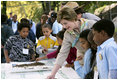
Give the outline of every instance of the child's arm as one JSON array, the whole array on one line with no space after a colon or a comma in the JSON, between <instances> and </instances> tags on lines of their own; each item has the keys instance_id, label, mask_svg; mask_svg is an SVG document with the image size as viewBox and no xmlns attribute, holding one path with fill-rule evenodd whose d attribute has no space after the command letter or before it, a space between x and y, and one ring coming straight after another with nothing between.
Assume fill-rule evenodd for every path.
<instances>
[{"instance_id":1,"label":"child's arm","mask_svg":"<svg viewBox=\"0 0 118 80\"><path fill-rule=\"evenodd\" d=\"M36 61L41 61L39 60L47 59L47 56L42 57L36 58Z\"/></svg>"},{"instance_id":2,"label":"child's arm","mask_svg":"<svg viewBox=\"0 0 118 80\"><path fill-rule=\"evenodd\" d=\"M31 59L31 61L34 61L35 59L36 54L34 54L36 53L32 54Z\"/></svg>"},{"instance_id":3,"label":"child's arm","mask_svg":"<svg viewBox=\"0 0 118 80\"><path fill-rule=\"evenodd\" d=\"M74 67L74 63L72 64L66 64L65 67Z\"/></svg>"},{"instance_id":4,"label":"child's arm","mask_svg":"<svg viewBox=\"0 0 118 80\"><path fill-rule=\"evenodd\" d=\"M38 58L35 60L38 61L44 59L48 59L55 58L57 56L56 52L58 51L53 51L55 52L50 53L49 52L46 56Z\"/></svg>"},{"instance_id":5,"label":"child's arm","mask_svg":"<svg viewBox=\"0 0 118 80\"><path fill-rule=\"evenodd\" d=\"M81 55L77 57L76 60L76 61L81 60L82 60L84 56Z\"/></svg>"},{"instance_id":6,"label":"child's arm","mask_svg":"<svg viewBox=\"0 0 118 80\"><path fill-rule=\"evenodd\" d=\"M48 53L50 53L56 51L58 49L54 49L50 48L48 49Z\"/></svg>"},{"instance_id":7,"label":"child's arm","mask_svg":"<svg viewBox=\"0 0 118 80\"><path fill-rule=\"evenodd\" d=\"M79 64L81 63L77 60L79 59L76 59L75 63L74 61L74 66L75 70L80 77L83 78L84 78L86 74L90 71L90 58L91 54L90 56L91 52L87 52L89 53L85 53L84 58L84 65L83 66Z\"/></svg>"},{"instance_id":8,"label":"child's arm","mask_svg":"<svg viewBox=\"0 0 118 80\"><path fill-rule=\"evenodd\" d=\"M4 49L4 53L5 57L7 63L9 63L11 60L8 55L8 50L6 49Z\"/></svg>"}]
</instances>

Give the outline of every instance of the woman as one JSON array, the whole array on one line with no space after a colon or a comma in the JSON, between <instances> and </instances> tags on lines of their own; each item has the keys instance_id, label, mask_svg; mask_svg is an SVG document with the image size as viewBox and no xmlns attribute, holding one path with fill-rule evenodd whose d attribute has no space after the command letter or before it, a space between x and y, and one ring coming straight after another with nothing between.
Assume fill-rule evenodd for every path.
<instances>
[{"instance_id":1,"label":"woman","mask_svg":"<svg viewBox=\"0 0 118 80\"><path fill-rule=\"evenodd\" d=\"M58 55L56 59L56 62L51 74L51 76L50 74L47 78L51 79L56 77L55 76L56 73L62 65L67 57L69 53L71 47L75 47L78 48L76 49L80 51L77 52L77 56L84 55L84 53L83 55L84 51L80 46L80 44L78 40L80 32L84 30L92 27L92 26L95 22L90 20L86 20L82 21L84 20L81 21L81 18L78 22L77 15L73 9L66 7L65 7L59 11L57 17L57 21L63 25L64 26L62 27L67 29L65 33L64 34L64 38L62 46ZM82 59L80 62L81 66L83 64Z\"/></svg>"}]
</instances>

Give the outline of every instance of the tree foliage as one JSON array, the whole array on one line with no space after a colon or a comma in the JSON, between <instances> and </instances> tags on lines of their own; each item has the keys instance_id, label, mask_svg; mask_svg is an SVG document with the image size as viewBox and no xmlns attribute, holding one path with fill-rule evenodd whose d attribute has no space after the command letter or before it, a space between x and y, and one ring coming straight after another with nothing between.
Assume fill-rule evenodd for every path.
<instances>
[{"instance_id":1,"label":"tree foliage","mask_svg":"<svg viewBox=\"0 0 118 80\"><path fill-rule=\"evenodd\" d=\"M18 16L18 18L19 22L21 18L26 18L31 19L35 22L38 22L41 16L44 12L48 12L47 13L52 9L50 8L54 8L55 11L58 11L60 8L61 3L64 2L69 2L67 1L2 1L1 3L1 7L2 13L7 14L9 17L9 13L12 12L14 13L12 14L17 14ZM84 5L83 9L88 12L94 13L95 9L100 7L106 5L114 3L117 3L117 1L75 1L80 5ZM6 7L5 5L4 3L6 3Z\"/></svg>"},{"instance_id":2,"label":"tree foliage","mask_svg":"<svg viewBox=\"0 0 118 80\"><path fill-rule=\"evenodd\" d=\"M2 14L6 14L6 8L7 2L5 1L3 1L1 2L2 6L1 5L2 11L1 9Z\"/></svg>"}]
</instances>

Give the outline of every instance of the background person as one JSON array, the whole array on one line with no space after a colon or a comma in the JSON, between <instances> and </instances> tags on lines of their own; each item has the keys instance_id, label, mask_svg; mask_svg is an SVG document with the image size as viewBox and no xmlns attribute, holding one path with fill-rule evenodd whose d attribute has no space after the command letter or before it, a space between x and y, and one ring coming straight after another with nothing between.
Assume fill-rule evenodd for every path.
<instances>
[{"instance_id":1,"label":"background person","mask_svg":"<svg viewBox=\"0 0 118 80\"><path fill-rule=\"evenodd\" d=\"M57 38L51 35L52 30L50 25L48 24L44 24L42 27L42 31L44 36L41 36L38 41L36 49L37 53L42 54L42 53L47 54L54 51L58 48Z\"/></svg>"},{"instance_id":2,"label":"background person","mask_svg":"<svg viewBox=\"0 0 118 80\"><path fill-rule=\"evenodd\" d=\"M35 60L35 57L34 46L33 42L28 39L27 37L29 33L30 27L30 25L26 23L19 23L18 26L19 35L15 35L10 37L7 41L4 47L4 53L7 64L8 63L12 61L14 62L15 61L19 62L23 62Z\"/></svg>"},{"instance_id":3,"label":"background person","mask_svg":"<svg viewBox=\"0 0 118 80\"><path fill-rule=\"evenodd\" d=\"M78 19L83 18L85 19L98 21L101 20L99 17L91 13L86 12L83 10L83 6L79 6L77 2L70 2L66 3L67 4L63 7L68 7L74 9L77 14Z\"/></svg>"}]
</instances>

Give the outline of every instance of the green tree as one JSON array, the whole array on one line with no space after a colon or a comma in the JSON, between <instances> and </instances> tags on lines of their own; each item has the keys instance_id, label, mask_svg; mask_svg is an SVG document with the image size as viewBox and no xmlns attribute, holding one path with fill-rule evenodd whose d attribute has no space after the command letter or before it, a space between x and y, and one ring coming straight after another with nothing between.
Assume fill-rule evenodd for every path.
<instances>
[{"instance_id":1,"label":"green tree","mask_svg":"<svg viewBox=\"0 0 118 80\"><path fill-rule=\"evenodd\" d=\"M1 3L2 7L1 12L2 14L6 14L6 9L7 1L2 1Z\"/></svg>"}]
</instances>

